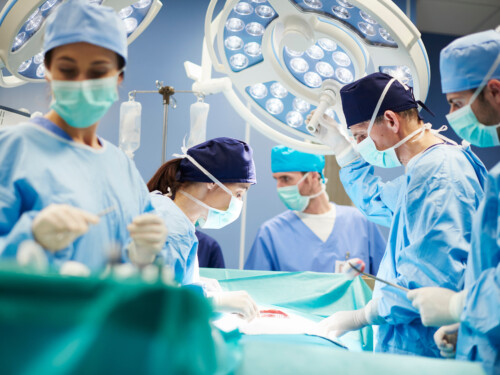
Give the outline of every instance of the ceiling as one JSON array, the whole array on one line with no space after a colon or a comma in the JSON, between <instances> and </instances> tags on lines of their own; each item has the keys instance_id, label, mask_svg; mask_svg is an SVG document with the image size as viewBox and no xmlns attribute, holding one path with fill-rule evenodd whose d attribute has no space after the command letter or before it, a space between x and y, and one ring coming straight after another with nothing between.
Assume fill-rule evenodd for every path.
<instances>
[{"instance_id":1,"label":"ceiling","mask_svg":"<svg viewBox=\"0 0 500 375\"><path fill-rule=\"evenodd\" d=\"M418 29L422 32L456 35L464 35L476 32L495 28L500 25L500 0L416 0L416 4L417 12L416 16Z\"/></svg>"}]
</instances>

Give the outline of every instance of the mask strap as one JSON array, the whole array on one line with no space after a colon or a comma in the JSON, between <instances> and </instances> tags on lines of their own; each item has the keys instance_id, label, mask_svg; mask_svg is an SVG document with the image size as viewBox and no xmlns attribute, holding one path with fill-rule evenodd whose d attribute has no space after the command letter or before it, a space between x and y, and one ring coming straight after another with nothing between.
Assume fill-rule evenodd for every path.
<instances>
[{"instance_id":1,"label":"mask strap","mask_svg":"<svg viewBox=\"0 0 500 375\"><path fill-rule=\"evenodd\" d=\"M371 118L370 123L367 130L367 136L369 137L372 128L374 124L374 122L377 116L378 112L389 89L392 84L396 79L392 78L386 85L378 101Z\"/></svg>"},{"instance_id":2,"label":"mask strap","mask_svg":"<svg viewBox=\"0 0 500 375\"><path fill-rule=\"evenodd\" d=\"M184 144L181 148L181 152L182 150L183 154L173 154L174 157L185 158L186 158L205 174L208 177L216 184L231 196L233 196L233 193L216 178L202 166L197 162L194 158L187 154L187 149Z\"/></svg>"},{"instance_id":3,"label":"mask strap","mask_svg":"<svg viewBox=\"0 0 500 375\"><path fill-rule=\"evenodd\" d=\"M203 202L196 198L190 194L182 190L178 191L199 205L207 209L208 210L212 210L221 212L221 211L209 206Z\"/></svg>"},{"instance_id":4,"label":"mask strap","mask_svg":"<svg viewBox=\"0 0 500 375\"><path fill-rule=\"evenodd\" d=\"M415 139L415 141L421 138L425 132L426 130L430 130L432 126L430 123L425 123L421 128L417 129L404 138L393 146L390 148L396 149L405 143L410 139L416 135L416 134L421 133L417 139Z\"/></svg>"},{"instance_id":5,"label":"mask strap","mask_svg":"<svg viewBox=\"0 0 500 375\"><path fill-rule=\"evenodd\" d=\"M490 68L490 69L481 83L472 96L469 102L469 104L473 103L474 101L480 93L490 79L496 69L500 63L500 55L499 53L496 59Z\"/></svg>"}]
</instances>

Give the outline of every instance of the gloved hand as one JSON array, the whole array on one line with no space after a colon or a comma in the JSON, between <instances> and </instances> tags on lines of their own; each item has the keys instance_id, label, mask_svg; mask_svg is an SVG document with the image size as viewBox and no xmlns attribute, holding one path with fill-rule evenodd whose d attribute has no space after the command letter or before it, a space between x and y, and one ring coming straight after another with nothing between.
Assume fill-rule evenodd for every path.
<instances>
[{"instance_id":1,"label":"gloved hand","mask_svg":"<svg viewBox=\"0 0 500 375\"><path fill-rule=\"evenodd\" d=\"M378 300L370 300L365 307L357 310L347 311L340 311L335 313L329 317L322 320L319 324L319 329L325 336L329 336L331 334L335 337L339 337L350 331L358 330L369 324L374 324L378 316L377 310Z\"/></svg>"},{"instance_id":2,"label":"gloved hand","mask_svg":"<svg viewBox=\"0 0 500 375\"><path fill-rule=\"evenodd\" d=\"M365 269L365 265L364 261L358 258L354 258L346 260L341 269L341 273L345 275L348 279L353 280L354 280L355 277L360 275L360 273L350 266L349 263L353 265L355 267L363 273Z\"/></svg>"},{"instance_id":3,"label":"gloved hand","mask_svg":"<svg viewBox=\"0 0 500 375\"><path fill-rule=\"evenodd\" d=\"M137 216L127 228L129 230L132 241L128 248L128 254L131 262L139 266L144 266L153 262L164 246L168 233L167 227L162 219L154 214L148 213Z\"/></svg>"},{"instance_id":4,"label":"gloved hand","mask_svg":"<svg viewBox=\"0 0 500 375\"><path fill-rule=\"evenodd\" d=\"M257 317L261 317L257 305L255 302L246 291L227 291L223 292L213 293L211 296L216 310L221 312L236 313L242 315L245 320L250 321Z\"/></svg>"},{"instance_id":5,"label":"gloved hand","mask_svg":"<svg viewBox=\"0 0 500 375\"><path fill-rule=\"evenodd\" d=\"M350 163L360 156L356 150L355 150L353 145L341 128L341 125L329 116L324 115L320 117L316 130L312 135L316 137L319 142L331 148L336 156L338 164L342 167ZM306 120L307 125L315 112L311 111Z\"/></svg>"},{"instance_id":6,"label":"gloved hand","mask_svg":"<svg viewBox=\"0 0 500 375\"><path fill-rule=\"evenodd\" d=\"M456 345L458 336L458 332L460 323L455 323L455 324L444 326L440 328L435 332L434 336L434 340L440 351L441 356L445 358L454 358L456 353Z\"/></svg>"},{"instance_id":7,"label":"gloved hand","mask_svg":"<svg viewBox=\"0 0 500 375\"><path fill-rule=\"evenodd\" d=\"M69 246L75 239L84 234L89 230L89 224L97 224L99 221L99 217L95 215L78 208L63 204L51 204L37 215L33 221L32 228L33 235L36 241L46 249L53 252L61 250Z\"/></svg>"},{"instance_id":8,"label":"gloved hand","mask_svg":"<svg viewBox=\"0 0 500 375\"><path fill-rule=\"evenodd\" d=\"M59 270L59 275L71 276L86 277L90 276L91 272L91 271L85 264L75 261L65 261L67 262L63 263Z\"/></svg>"},{"instance_id":9,"label":"gloved hand","mask_svg":"<svg viewBox=\"0 0 500 375\"><path fill-rule=\"evenodd\" d=\"M412 305L420 311L421 319L424 326L436 326L438 327L455 323L460 321L460 316L465 304L466 290L458 293L449 289L437 287L426 287L411 290L407 295L408 299L412 301Z\"/></svg>"}]
</instances>

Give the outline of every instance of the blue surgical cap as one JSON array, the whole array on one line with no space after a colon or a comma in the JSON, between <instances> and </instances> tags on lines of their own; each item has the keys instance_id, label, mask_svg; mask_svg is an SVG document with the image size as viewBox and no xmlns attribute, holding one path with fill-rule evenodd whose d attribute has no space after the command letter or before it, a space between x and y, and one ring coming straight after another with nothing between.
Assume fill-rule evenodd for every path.
<instances>
[{"instance_id":1,"label":"blue surgical cap","mask_svg":"<svg viewBox=\"0 0 500 375\"><path fill-rule=\"evenodd\" d=\"M444 94L478 88L492 66L500 52L500 33L493 30L488 30L459 38L455 40L442 50L440 54L440 67L442 91ZM496 79L500 79L500 64L494 72L491 78Z\"/></svg>"},{"instance_id":2,"label":"blue surgical cap","mask_svg":"<svg viewBox=\"0 0 500 375\"><path fill-rule=\"evenodd\" d=\"M363 122L370 120L378 102L387 84L393 77L387 74L378 72L366 76L352 83L345 85L340 91L343 110L348 127ZM401 112L413 108L417 108L419 104L432 114L422 102L415 100L413 93L412 88L403 85L400 81L396 80L391 85L377 113L377 117L383 115L386 110L391 110L395 112Z\"/></svg>"},{"instance_id":3,"label":"blue surgical cap","mask_svg":"<svg viewBox=\"0 0 500 375\"><path fill-rule=\"evenodd\" d=\"M233 138L222 137L209 140L194 146L187 150L187 154L193 158L203 167L222 183L248 183L255 184L257 181L252 149L247 143ZM186 181L201 182L212 182L212 180L202 172L199 168L186 158L181 160L179 171L176 177L178 181L182 182Z\"/></svg>"},{"instance_id":4,"label":"blue surgical cap","mask_svg":"<svg viewBox=\"0 0 500 375\"><path fill-rule=\"evenodd\" d=\"M325 165L325 157L322 155L311 154L298 151L282 145L279 145L272 148L271 155L271 168L273 173L286 172L319 172L323 179L323 172Z\"/></svg>"},{"instance_id":5,"label":"blue surgical cap","mask_svg":"<svg viewBox=\"0 0 500 375\"><path fill-rule=\"evenodd\" d=\"M62 4L51 14L47 20L45 32L43 49L44 55L49 51L60 46L73 43L84 42L105 48L115 52L122 57L126 64L127 58L127 35L124 24L118 15L112 8L104 6L97 6L89 4L87 0L69 0Z\"/></svg>"}]
</instances>

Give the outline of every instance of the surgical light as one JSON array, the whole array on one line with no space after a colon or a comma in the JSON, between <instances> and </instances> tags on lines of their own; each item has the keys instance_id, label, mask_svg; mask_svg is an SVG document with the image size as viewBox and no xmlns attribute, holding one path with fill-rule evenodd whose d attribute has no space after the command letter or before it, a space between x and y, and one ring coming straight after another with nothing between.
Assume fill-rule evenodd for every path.
<instances>
[{"instance_id":1,"label":"surgical light","mask_svg":"<svg viewBox=\"0 0 500 375\"><path fill-rule=\"evenodd\" d=\"M43 56L41 52L45 21L48 16L65 0L9 0L0 12L0 57L0 87L14 87L29 82L44 82L44 75ZM129 44L133 42L146 28L156 16L162 6L161 0L88 0L90 4L96 6L105 5L110 6L116 10L123 21L127 32ZM11 75L4 75L7 71Z\"/></svg>"},{"instance_id":2,"label":"surgical light","mask_svg":"<svg viewBox=\"0 0 500 375\"><path fill-rule=\"evenodd\" d=\"M185 64L188 76L194 80L193 90L209 94L222 92L241 117L256 129L275 141L302 151L327 154L332 152L325 146L320 145L307 129L314 131L320 114L330 116L340 123L345 124L339 92L342 86L373 72L382 71L392 75L412 87L416 98L424 101L427 95L430 80L428 57L417 29L398 7L389 0L211 0L205 17L205 36L200 67L190 63ZM214 11L219 2L225 3L216 17ZM316 109L311 122L306 126L305 119ZM222 78L212 78L212 69L222 74Z\"/></svg>"}]
</instances>

